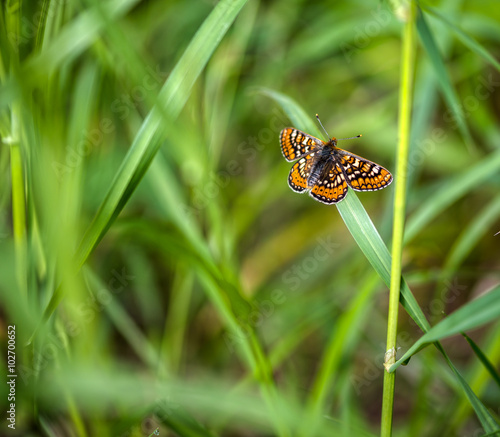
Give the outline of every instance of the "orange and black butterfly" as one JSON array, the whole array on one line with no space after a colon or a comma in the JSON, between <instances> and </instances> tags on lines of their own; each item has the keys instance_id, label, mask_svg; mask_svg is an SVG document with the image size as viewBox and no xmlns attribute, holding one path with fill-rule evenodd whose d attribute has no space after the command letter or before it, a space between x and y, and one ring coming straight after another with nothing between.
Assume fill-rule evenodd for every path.
<instances>
[{"instance_id":1,"label":"orange and black butterfly","mask_svg":"<svg viewBox=\"0 0 500 437\"><path fill-rule=\"evenodd\" d=\"M287 161L293 161L298 160L292 167L288 178L288 182L291 189L297 192L309 191L310 196L323 203L328 204L341 202L347 194L348 186L357 191L373 191L385 188L392 182L393 178L390 172L381 166L375 163L337 147L337 139L333 136L328 143L294 128L284 128L280 134L280 140L282 152Z\"/></svg>"}]
</instances>

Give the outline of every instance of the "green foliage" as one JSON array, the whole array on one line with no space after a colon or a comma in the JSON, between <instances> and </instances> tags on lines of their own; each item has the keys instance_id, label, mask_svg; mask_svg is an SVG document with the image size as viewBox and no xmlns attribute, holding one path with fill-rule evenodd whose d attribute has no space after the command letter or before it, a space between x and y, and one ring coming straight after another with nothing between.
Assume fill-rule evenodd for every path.
<instances>
[{"instance_id":1,"label":"green foliage","mask_svg":"<svg viewBox=\"0 0 500 437\"><path fill-rule=\"evenodd\" d=\"M499 97L498 28L500 14L494 3L456 2L421 3L413 30L418 36L415 61L413 95L399 101L405 3L222 0L218 2L110 0L12 2L4 2L0 10L0 206L0 293L2 325L6 328L0 344L4 376L16 370L15 399L10 401L5 383L1 401L15 404L15 432L3 425L2 435L146 436L159 435L202 436L379 435L387 324L398 321L397 362L390 370L395 377L393 435L407 436L495 435L500 428L498 263L500 135L495 104ZM290 125L323 137L313 117L316 112L332 136L348 137L362 133L364 137L340 145L391 169L396 180L389 188L371 193L350 193L336 208L292 192L286 182L290 166L280 155L279 130ZM392 202L398 178L396 159L402 131L409 142L406 227L391 251L391 227L395 220ZM387 311L392 259L403 249L392 283L400 286L399 318ZM398 130L398 114L411 111L406 128ZM7 351L15 336L15 365Z\"/></svg>"}]
</instances>

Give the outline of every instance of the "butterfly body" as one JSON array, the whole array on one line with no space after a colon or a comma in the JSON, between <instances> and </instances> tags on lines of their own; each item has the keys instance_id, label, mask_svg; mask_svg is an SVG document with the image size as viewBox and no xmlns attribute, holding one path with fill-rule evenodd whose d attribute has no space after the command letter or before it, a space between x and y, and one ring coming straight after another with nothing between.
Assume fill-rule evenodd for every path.
<instances>
[{"instance_id":1,"label":"butterfly body","mask_svg":"<svg viewBox=\"0 0 500 437\"><path fill-rule=\"evenodd\" d=\"M319 150L319 151L315 153L309 176L307 180L307 187L312 188L324 177L325 169L328 168L329 164L334 158L334 150L329 148L327 144Z\"/></svg>"},{"instance_id":2,"label":"butterfly body","mask_svg":"<svg viewBox=\"0 0 500 437\"><path fill-rule=\"evenodd\" d=\"M372 191L384 188L390 184L393 179L391 173L381 166L375 163L337 147L337 138L331 138L328 143L294 128L286 128L281 131L280 138L282 152L287 161L296 161L289 174L288 182L291 189L297 192L303 192L308 191L311 196L322 203L330 204L340 202L347 194L348 186L357 191Z\"/></svg>"}]
</instances>

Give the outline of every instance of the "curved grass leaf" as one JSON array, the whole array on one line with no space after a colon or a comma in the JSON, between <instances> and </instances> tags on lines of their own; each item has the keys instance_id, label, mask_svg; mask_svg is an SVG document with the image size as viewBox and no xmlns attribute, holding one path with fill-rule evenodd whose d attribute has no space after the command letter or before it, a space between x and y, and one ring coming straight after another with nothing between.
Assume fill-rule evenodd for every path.
<instances>
[{"instance_id":1,"label":"curved grass leaf","mask_svg":"<svg viewBox=\"0 0 500 437\"><path fill-rule=\"evenodd\" d=\"M389 251L355 193L351 191L344 201L338 205L338 209L348 229L358 245L381 278L388 286L390 285L391 257ZM418 326L425 332L430 326L428 322L405 281L402 277L400 302Z\"/></svg>"},{"instance_id":2,"label":"curved grass leaf","mask_svg":"<svg viewBox=\"0 0 500 437\"><path fill-rule=\"evenodd\" d=\"M223 294L229 301L231 307L227 307L223 304L219 308L223 317L237 328L234 318L247 319L251 309L250 305L242 296L237 289L237 284L231 284L225 279L210 253L206 244L191 218L183 207L183 200L179 193L183 190L178 181L173 175L166 159L161 151L152 164L147 176L153 191L160 202L159 208L177 227L186 239L189 247L193 249L193 262L199 262L203 270L217 283L220 290L224 290Z\"/></svg>"},{"instance_id":3,"label":"curved grass leaf","mask_svg":"<svg viewBox=\"0 0 500 437\"><path fill-rule=\"evenodd\" d=\"M453 115L459 129L469 149L473 143L472 137L467 126L457 93L453 87L444 62L431 31L426 22L421 10L417 18L417 28L422 44L428 55L430 62L434 69L445 99Z\"/></svg>"},{"instance_id":4,"label":"curved grass leaf","mask_svg":"<svg viewBox=\"0 0 500 437\"><path fill-rule=\"evenodd\" d=\"M99 36L102 29L106 26L107 22L100 19L101 12L96 8L92 8L79 14L76 19L66 25L52 42L40 53L29 60L25 66L26 76L34 75L41 76L74 59L90 46ZM110 0L98 6L104 10L107 16L110 21L115 20L124 15L134 7L140 1L136 0ZM49 18L51 14L47 14Z\"/></svg>"},{"instance_id":5,"label":"curved grass leaf","mask_svg":"<svg viewBox=\"0 0 500 437\"><path fill-rule=\"evenodd\" d=\"M312 120L302 107L297 104L293 99L286 95L268 88L262 87L256 87L252 89L258 93L271 98L277 102L282 108L285 113L294 125L301 126L302 130L315 136L319 137L321 133L319 132L317 123L314 123Z\"/></svg>"},{"instance_id":6,"label":"curved grass leaf","mask_svg":"<svg viewBox=\"0 0 500 437\"><path fill-rule=\"evenodd\" d=\"M131 348L142 361L152 369L166 365L159 361L157 352L151 343L141 331L133 319L126 311L117 299L111 299L104 307L104 308L110 319L120 334L127 342ZM106 285L102 281L91 269L83 269L89 289L96 300L95 293L99 290L106 289Z\"/></svg>"},{"instance_id":7,"label":"curved grass leaf","mask_svg":"<svg viewBox=\"0 0 500 437\"><path fill-rule=\"evenodd\" d=\"M190 93L192 86L207 63L215 49L247 0L240 0L234 1L224 0L219 2L199 29L175 67L160 92L159 97L159 103L162 107L155 106L147 116L137 134L110 188L93 221L85 234L77 254L78 263L82 265L121 210L147 170L160 145L164 129L159 127L167 122L170 126L183 107Z\"/></svg>"},{"instance_id":8,"label":"curved grass leaf","mask_svg":"<svg viewBox=\"0 0 500 437\"><path fill-rule=\"evenodd\" d=\"M475 217L459 236L450 250L444 265L443 269L445 273L450 273L456 269L470 252L476 243L480 240L481 236L489 232L491 233L491 228L500 214L500 195L494 199L480 211L478 211Z\"/></svg>"},{"instance_id":9,"label":"curved grass leaf","mask_svg":"<svg viewBox=\"0 0 500 437\"><path fill-rule=\"evenodd\" d=\"M500 317L500 286L463 306L434 326L419 339L390 369L391 373L395 370L406 360L429 344L465 331L477 328L487 323Z\"/></svg>"},{"instance_id":10,"label":"curved grass leaf","mask_svg":"<svg viewBox=\"0 0 500 437\"><path fill-rule=\"evenodd\" d=\"M175 117L179 114L187 99L194 83L222 38L247 0L230 1L225 0L218 3L212 12L198 30L181 58L176 65L160 92L158 100L161 107L155 106L146 117L135 138L115 177L107 194L82 240L76 254L76 261L78 266L82 266L92 251L104 235L123 208L146 172L160 145L166 125L171 126ZM61 298L60 288L55 292L44 313L43 320L47 319L52 314Z\"/></svg>"},{"instance_id":11,"label":"curved grass leaf","mask_svg":"<svg viewBox=\"0 0 500 437\"><path fill-rule=\"evenodd\" d=\"M469 336L464 333L462 333L463 336L469 344L476 355L498 386L500 388L500 376L495 367L481 349Z\"/></svg>"},{"instance_id":12,"label":"curved grass leaf","mask_svg":"<svg viewBox=\"0 0 500 437\"><path fill-rule=\"evenodd\" d=\"M459 430L469 418L471 408L470 403L464 398L456 400L448 406L448 411L444 413L447 417L446 426L449 435L457 434ZM470 387L477 393L485 393L491 385L490 377L484 363L477 362L467 371L466 376ZM485 354L491 362L496 363L500 361L500 337L498 333L499 324L497 322L492 328L490 332L486 334L482 341L482 349L486 351Z\"/></svg>"},{"instance_id":13,"label":"curved grass leaf","mask_svg":"<svg viewBox=\"0 0 500 437\"><path fill-rule=\"evenodd\" d=\"M442 348L442 347L439 343L435 343L442 354L455 375L455 376L468 400L473 408L482 426L487 433L491 433L500 432L500 428L488 410L475 394L467 382L453 364Z\"/></svg>"},{"instance_id":14,"label":"curved grass leaf","mask_svg":"<svg viewBox=\"0 0 500 437\"><path fill-rule=\"evenodd\" d=\"M311 391L308 402L313 415L317 414L325 404L327 395L331 389L334 380L339 378L338 372L341 361L345 359L346 349L350 351L355 339L362 335L362 329L352 329L353 326L362 326L362 319L367 320L367 314L370 309L371 299L377 288L378 279L376 273L370 271L366 278L359 292L352 300L345 311L339 316L336 328L331 337L323 356L316 376Z\"/></svg>"},{"instance_id":15,"label":"curved grass leaf","mask_svg":"<svg viewBox=\"0 0 500 437\"><path fill-rule=\"evenodd\" d=\"M466 169L461 173L448 180L432 195L425 201L413 215L409 217L405 232L405 242L407 243L419 233L423 229L441 212L458 199L481 184L484 180L488 180L491 176L497 172L500 167L500 150L489 155L473 166Z\"/></svg>"},{"instance_id":16,"label":"curved grass leaf","mask_svg":"<svg viewBox=\"0 0 500 437\"><path fill-rule=\"evenodd\" d=\"M0 88L0 108L10 103L19 96L23 88L26 88L26 83L33 84L39 79L46 80L47 74L54 71L59 67L72 61L91 45L98 38L101 31L107 24L123 16L137 4L139 0L111 0L99 6L102 11L95 8L91 8L81 13L72 21L68 23L50 43L45 45L44 39L47 35L46 26L59 17L60 11L58 5L50 5L51 12L40 16L39 29L37 36L37 46L42 46L44 50L29 58L23 66L17 78L8 78ZM103 12L107 15L108 21L99 18ZM22 78L23 86L18 85L19 78ZM57 12L54 8L58 7Z\"/></svg>"},{"instance_id":17,"label":"curved grass leaf","mask_svg":"<svg viewBox=\"0 0 500 437\"><path fill-rule=\"evenodd\" d=\"M82 266L89 255L109 228L122 209L148 169L151 162L161 144L165 124L170 125L181 110L189 95L192 86L227 30L247 0L229 1L220 1L201 26L167 80L161 91L158 99L162 107L155 106L147 116L135 138L132 145L115 177L107 194L91 224L87 230L77 251L76 258L78 265ZM171 201L172 210L176 212L173 218L193 245L206 261L211 259L207 254L208 250L193 233L193 227L189 227L189 221L182 212L182 208L176 203L177 197L167 188L165 193ZM61 291L59 287L54 294L45 311L43 321L52 314L61 298ZM233 307L248 307L247 303L235 297L235 293L229 293ZM163 166L164 171L169 171L168 166ZM169 179L176 180L171 175Z\"/></svg>"},{"instance_id":18,"label":"curved grass leaf","mask_svg":"<svg viewBox=\"0 0 500 437\"><path fill-rule=\"evenodd\" d=\"M452 30L462 42L466 46L473 52L487 61L499 71L500 71L500 63L487 51L483 45L482 45L467 33L457 26L436 10L428 6L424 6L424 9L442 22Z\"/></svg>"}]
</instances>

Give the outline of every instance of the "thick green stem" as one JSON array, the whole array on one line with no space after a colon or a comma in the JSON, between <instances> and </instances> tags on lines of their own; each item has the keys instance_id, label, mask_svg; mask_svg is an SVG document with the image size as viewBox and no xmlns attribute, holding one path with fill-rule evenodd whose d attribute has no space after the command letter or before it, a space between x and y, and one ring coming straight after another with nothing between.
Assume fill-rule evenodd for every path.
<instances>
[{"instance_id":1,"label":"thick green stem","mask_svg":"<svg viewBox=\"0 0 500 437\"><path fill-rule=\"evenodd\" d=\"M407 169L410 135L415 43L415 24L416 6L414 2L408 5L405 27L403 33L403 45L400 84L399 109L399 139L396 170L396 174L392 247L392 258L387 337L387 346L384 366L387 368L395 362L396 356L397 327L401 280L401 264L406 201ZM395 380L395 373L384 372L384 378L381 429L381 437L392 436L392 423Z\"/></svg>"},{"instance_id":2,"label":"thick green stem","mask_svg":"<svg viewBox=\"0 0 500 437\"><path fill-rule=\"evenodd\" d=\"M13 231L15 244L16 260L16 270L18 285L25 298L27 294L26 265L26 222L24 185L21 154L18 142L11 144L11 170L12 192L12 201Z\"/></svg>"}]
</instances>

